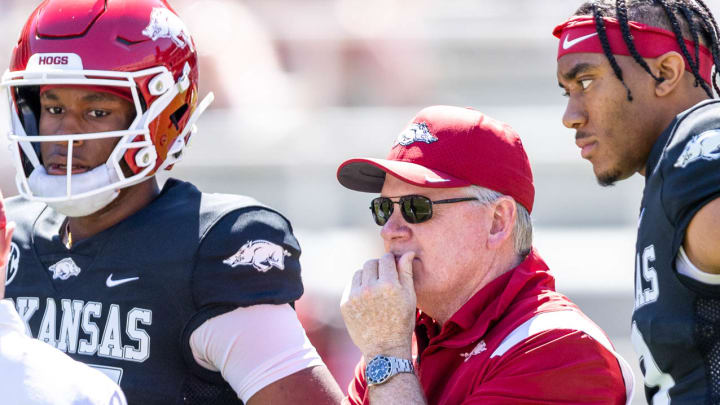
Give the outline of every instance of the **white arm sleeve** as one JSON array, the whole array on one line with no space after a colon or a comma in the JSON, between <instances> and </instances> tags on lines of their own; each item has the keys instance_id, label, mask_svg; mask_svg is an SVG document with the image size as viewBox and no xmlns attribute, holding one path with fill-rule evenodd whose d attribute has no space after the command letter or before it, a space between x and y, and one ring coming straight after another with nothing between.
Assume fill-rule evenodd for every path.
<instances>
[{"instance_id":1,"label":"white arm sleeve","mask_svg":"<svg viewBox=\"0 0 720 405\"><path fill-rule=\"evenodd\" d=\"M692 263L683 247L681 245L675 263L678 273L682 274L690 278L705 284L712 285L720 285L720 274L713 274L704 272Z\"/></svg>"},{"instance_id":2,"label":"white arm sleeve","mask_svg":"<svg viewBox=\"0 0 720 405\"><path fill-rule=\"evenodd\" d=\"M263 304L249 307L242 307L207 320L191 334L190 345L195 361L204 368L219 372L235 391L239 398L246 403L253 395L266 386L303 369L324 364L309 340L293 309L288 304L278 305Z\"/></svg>"}]
</instances>

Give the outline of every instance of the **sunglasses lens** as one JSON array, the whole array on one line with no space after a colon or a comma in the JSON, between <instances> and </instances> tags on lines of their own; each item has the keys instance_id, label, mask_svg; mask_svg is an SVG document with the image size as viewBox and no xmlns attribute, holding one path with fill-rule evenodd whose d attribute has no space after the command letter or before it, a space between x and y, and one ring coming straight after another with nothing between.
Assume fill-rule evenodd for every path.
<instances>
[{"instance_id":1,"label":"sunglasses lens","mask_svg":"<svg viewBox=\"0 0 720 405\"><path fill-rule=\"evenodd\" d=\"M432 216L432 202L428 198L421 196L410 196L401 200L402 213L405 220L409 223L420 223L429 220Z\"/></svg>"},{"instance_id":2,"label":"sunglasses lens","mask_svg":"<svg viewBox=\"0 0 720 405\"><path fill-rule=\"evenodd\" d=\"M371 211L376 224L383 226L387 222L391 215L393 211L393 205L392 201L388 198L384 197L378 197L380 198L373 199L371 203Z\"/></svg>"}]
</instances>

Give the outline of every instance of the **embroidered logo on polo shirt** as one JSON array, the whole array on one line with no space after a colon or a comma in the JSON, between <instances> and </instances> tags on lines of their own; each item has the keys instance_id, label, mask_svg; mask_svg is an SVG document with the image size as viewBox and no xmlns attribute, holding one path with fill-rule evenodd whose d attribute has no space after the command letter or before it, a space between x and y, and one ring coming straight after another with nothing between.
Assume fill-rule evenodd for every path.
<instances>
[{"instance_id":1,"label":"embroidered logo on polo shirt","mask_svg":"<svg viewBox=\"0 0 720 405\"><path fill-rule=\"evenodd\" d=\"M393 146L394 147L398 145L408 146L416 142L423 142L429 144L438 141L438 138L433 135L428 128L426 123L422 122L423 123L413 123L404 131L398 136Z\"/></svg>"},{"instance_id":2,"label":"embroidered logo on polo shirt","mask_svg":"<svg viewBox=\"0 0 720 405\"><path fill-rule=\"evenodd\" d=\"M487 348L486 343L482 339L473 349L473 350L468 353L461 353L460 356L464 358L466 363L471 357L481 353L487 350Z\"/></svg>"},{"instance_id":3,"label":"embroidered logo on polo shirt","mask_svg":"<svg viewBox=\"0 0 720 405\"><path fill-rule=\"evenodd\" d=\"M278 245L264 240L257 240L253 241L249 241L245 244L232 256L222 262L234 268L241 265L251 265L260 272L266 272L274 267L284 271L284 258L291 255L289 252Z\"/></svg>"},{"instance_id":4,"label":"embroidered logo on polo shirt","mask_svg":"<svg viewBox=\"0 0 720 405\"><path fill-rule=\"evenodd\" d=\"M53 279L57 279L66 280L72 276L77 276L81 272L81 268L74 262L72 258L66 258L61 260L55 264L49 267L49 271L53 272Z\"/></svg>"}]
</instances>

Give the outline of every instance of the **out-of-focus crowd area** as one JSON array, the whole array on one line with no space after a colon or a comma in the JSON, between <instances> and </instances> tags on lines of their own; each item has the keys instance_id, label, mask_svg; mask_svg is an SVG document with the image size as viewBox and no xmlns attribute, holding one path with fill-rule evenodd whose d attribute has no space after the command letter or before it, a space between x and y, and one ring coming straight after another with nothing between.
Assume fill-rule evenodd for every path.
<instances>
[{"instance_id":1,"label":"out-of-focus crowd area","mask_svg":"<svg viewBox=\"0 0 720 405\"><path fill-rule=\"evenodd\" d=\"M629 342L635 226L643 178L637 177L605 191L596 185L589 163L581 160L571 131L561 125L564 102L555 75L557 41L551 34L553 27L574 12L580 0L170 0L193 34L200 56L200 92L215 91L216 101L198 124L200 129L185 158L169 175L191 181L207 191L250 195L280 210L292 221L303 248L302 260L306 292L296 308L310 337L342 387L346 388L359 354L347 337L339 311L340 293L355 269L382 253L382 243L367 208L372 196L344 190L335 180L335 169L344 159L356 156L384 156L403 125L422 107L435 104L470 106L511 124L520 133L532 162L537 192L534 215L536 246L557 276L559 290L570 296L607 331L625 357L636 364ZM0 0L0 66L7 67L13 42L38 0ZM16 193L4 135L0 138L0 186L7 197ZM720 16L718 4L709 5ZM2 134L6 133L5 123L0 123Z\"/></svg>"}]
</instances>

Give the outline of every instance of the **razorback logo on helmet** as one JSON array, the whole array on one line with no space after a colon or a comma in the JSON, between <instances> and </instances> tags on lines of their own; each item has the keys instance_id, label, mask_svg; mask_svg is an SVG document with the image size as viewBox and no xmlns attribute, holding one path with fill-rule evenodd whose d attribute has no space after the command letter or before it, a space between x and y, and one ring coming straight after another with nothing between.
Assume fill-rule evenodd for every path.
<instances>
[{"instance_id":1,"label":"razorback logo on helmet","mask_svg":"<svg viewBox=\"0 0 720 405\"><path fill-rule=\"evenodd\" d=\"M685 168L691 163L700 159L707 160L715 160L720 158L720 130L716 129L714 130L707 131L695 136L686 144L685 148L677 161L673 166L677 168Z\"/></svg>"},{"instance_id":2,"label":"razorback logo on helmet","mask_svg":"<svg viewBox=\"0 0 720 405\"><path fill-rule=\"evenodd\" d=\"M49 271L53 272L53 279L57 279L66 280L72 276L76 276L80 274L81 269L73 260L72 258L66 258L61 260L55 264L49 267Z\"/></svg>"},{"instance_id":3,"label":"razorback logo on helmet","mask_svg":"<svg viewBox=\"0 0 720 405\"><path fill-rule=\"evenodd\" d=\"M154 41L160 38L170 38L178 47L183 48L188 45L193 52L193 46L190 37L189 31L185 25L179 17L166 8L160 7L152 9L149 25L141 32Z\"/></svg>"},{"instance_id":4,"label":"razorback logo on helmet","mask_svg":"<svg viewBox=\"0 0 720 405\"><path fill-rule=\"evenodd\" d=\"M249 241L240 248L237 253L222 262L234 268L241 265L251 265L260 272L266 272L274 267L284 271L284 257L292 255L280 246L264 240Z\"/></svg>"},{"instance_id":5,"label":"razorback logo on helmet","mask_svg":"<svg viewBox=\"0 0 720 405\"><path fill-rule=\"evenodd\" d=\"M49 68L64 70L82 70L83 66L82 61L79 55L72 53L39 53L31 56L28 62L27 70L29 71L42 69L45 70Z\"/></svg>"},{"instance_id":6,"label":"razorback logo on helmet","mask_svg":"<svg viewBox=\"0 0 720 405\"><path fill-rule=\"evenodd\" d=\"M6 278L5 285L8 285L12 282L16 275L19 267L20 252L19 248L16 243L12 242L7 264L6 267Z\"/></svg>"},{"instance_id":7,"label":"razorback logo on helmet","mask_svg":"<svg viewBox=\"0 0 720 405\"><path fill-rule=\"evenodd\" d=\"M426 123L422 122L420 123L413 123L404 131L399 135L394 144L393 147L399 145L407 146L417 142L423 142L429 144L437 141L438 139L429 130Z\"/></svg>"}]
</instances>

